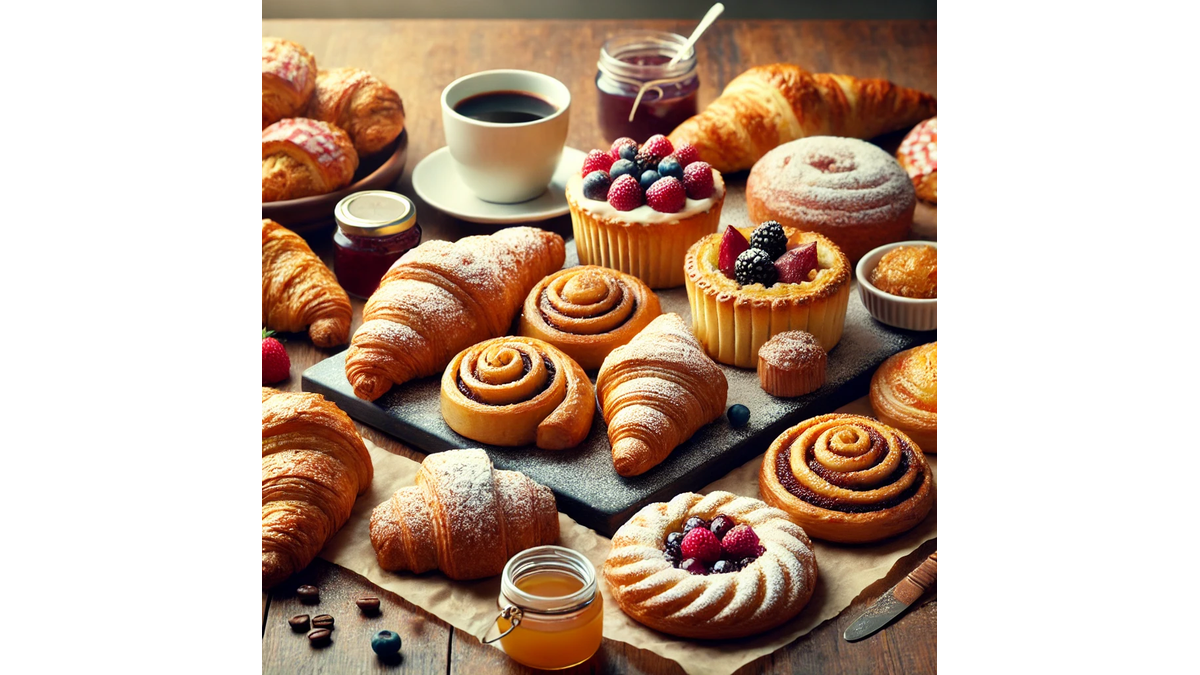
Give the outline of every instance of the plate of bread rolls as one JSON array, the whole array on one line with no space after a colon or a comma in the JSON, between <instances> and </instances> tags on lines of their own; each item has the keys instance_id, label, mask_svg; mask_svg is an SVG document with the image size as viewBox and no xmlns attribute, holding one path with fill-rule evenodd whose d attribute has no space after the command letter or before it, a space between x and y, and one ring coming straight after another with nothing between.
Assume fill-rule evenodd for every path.
<instances>
[{"instance_id":1,"label":"plate of bread rolls","mask_svg":"<svg viewBox=\"0 0 1200 675\"><path fill-rule=\"evenodd\" d=\"M397 182L405 166L407 147L404 108L400 96L383 81L367 71L355 68L318 69L315 57L300 44L279 38L263 37L262 42L263 93L262 146L262 190L263 218L274 220L299 233L329 224L336 204L344 196L361 190L387 188Z\"/></svg>"}]
</instances>

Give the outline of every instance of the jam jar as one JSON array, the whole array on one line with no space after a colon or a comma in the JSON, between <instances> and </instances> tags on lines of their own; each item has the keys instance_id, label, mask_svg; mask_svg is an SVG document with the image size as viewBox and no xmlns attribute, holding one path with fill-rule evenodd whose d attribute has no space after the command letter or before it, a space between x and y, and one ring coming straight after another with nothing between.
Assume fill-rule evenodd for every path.
<instances>
[{"instance_id":1,"label":"jam jar","mask_svg":"<svg viewBox=\"0 0 1200 675\"><path fill-rule=\"evenodd\" d=\"M485 642L498 641L509 657L528 667L549 670L563 669L588 661L601 645L603 621L603 599L598 590L595 568L581 553L559 546L539 546L520 552L510 559L503 571L498 606L502 610L495 625L500 637L485 636Z\"/></svg>"},{"instance_id":2,"label":"jam jar","mask_svg":"<svg viewBox=\"0 0 1200 675\"><path fill-rule=\"evenodd\" d=\"M334 235L335 250L334 271L339 283L348 294L361 298L368 298L376 290L382 277L395 261L421 242L421 228L417 222L415 205L405 196L385 190L374 190L354 193L344 198L336 205L334 215L338 228Z\"/></svg>"},{"instance_id":3,"label":"jam jar","mask_svg":"<svg viewBox=\"0 0 1200 675\"><path fill-rule=\"evenodd\" d=\"M614 36L602 45L595 83L598 90L598 123L608 141L621 137L631 137L640 144L654 134L667 135L682 122L697 113L697 94L699 82L695 49L690 49L675 65L666 65L686 42L686 38L673 33L657 31L631 31Z\"/></svg>"}]
</instances>

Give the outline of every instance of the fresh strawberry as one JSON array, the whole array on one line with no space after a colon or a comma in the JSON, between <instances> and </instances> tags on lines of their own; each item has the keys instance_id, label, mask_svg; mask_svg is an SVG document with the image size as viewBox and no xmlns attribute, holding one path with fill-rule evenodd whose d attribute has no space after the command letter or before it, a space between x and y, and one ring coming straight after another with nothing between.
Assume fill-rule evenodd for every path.
<instances>
[{"instance_id":1,"label":"fresh strawberry","mask_svg":"<svg viewBox=\"0 0 1200 675\"><path fill-rule=\"evenodd\" d=\"M586 176L595 171L603 171L607 173L611 167L614 161L613 156L606 152L596 149L592 149L587 155L582 167L581 176Z\"/></svg>"},{"instance_id":2,"label":"fresh strawberry","mask_svg":"<svg viewBox=\"0 0 1200 675\"><path fill-rule=\"evenodd\" d=\"M655 156L661 159L674 153L674 148L669 140L664 136L660 134L656 134L648 139L641 146L641 151Z\"/></svg>"},{"instance_id":3,"label":"fresh strawberry","mask_svg":"<svg viewBox=\"0 0 1200 675\"><path fill-rule=\"evenodd\" d=\"M684 559L694 558L704 563L712 563L721 557L722 547L721 543L711 531L705 528L695 528L686 534L681 544L681 552Z\"/></svg>"},{"instance_id":4,"label":"fresh strawberry","mask_svg":"<svg viewBox=\"0 0 1200 675\"><path fill-rule=\"evenodd\" d=\"M720 243L719 254L719 269L728 279L735 279L735 264L738 257L741 253L749 249L749 244L745 236L732 225L728 225Z\"/></svg>"},{"instance_id":5,"label":"fresh strawberry","mask_svg":"<svg viewBox=\"0 0 1200 675\"><path fill-rule=\"evenodd\" d=\"M696 200L706 199L712 196L715 189L711 165L701 161L695 161L685 166L683 181L687 197Z\"/></svg>"},{"instance_id":6,"label":"fresh strawberry","mask_svg":"<svg viewBox=\"0 0 1200 675\"><path fill-rule=\"evenodd\" d=\"M755 557L762 554L763 550L758 537L751 527L744 525L737 525L727 533L720 541L720 546L726 557L732 559L737 559L749 557ZM684 543L686 547L686 537Z\"/></svg>"},{"instance_id":7,"label":"fresh strawberry","mask_svg":"<svg viewBox=\"0 0 1200 675\"><path fill-rule=\"evenodd\" d=\"M654 210L664 213L675 213L683 209L686 202L686 196L683 185L676 178L668 176L657 180L646 192L646 201Z\"/></svg>"},{"instance_id":8,"label":"fresh strawberry","mask_svg":"<svg viewBox=\"0 0 1200 675\"><path fill-rule=\"evenodd\" d=\"M689 165L699 160L699 154L697 149L693 145L686 141L681 141L675 148L674 155L685 169Z\"/></svg>"},{"instance_id":9,"label":"fresh strawberry","mask_svg":"<svg viewBox=\"0 0 1200 675\"><path fill-rule=\"evenodd\" d=\"M630 211L642 205L643 194L637 180L630 175L624 174L616 179L609 188L606 201L618 211Z\"/></svg>"},{"instance_id":10,"label":"fresh strawberry","mask_svg":"<svg viewBox=\"0 0 1200 675\"><path fill-rule=\"evenodd\" d=\"M290 360L286 351L282 344L272 336L273 332L263 328L262 337L262 384L267 385L277 383L287 379L290 374Z\"/></svg>"},{"instance_id":11,"label":"fresh strawberry","mask_svg":"<svg viewBox=\"0 0 1200 675\"><path fill-rule=\"evenodd\" d=\"M774 264L778 272L778 281L784 283L798 283L808 281L810 272L818 268L817 259L817 247L816 242L811 242L788 251L776 260Z\"/></svg>"},{"instance_id":12,"label":"fresh strawberry","mask_svg":"<svg viewBox=\"0 0 1200 675\"><path fill-rule=\"evenodd\" d=\"M621 158L620 151L623 146L628 145L633 145L635 155L638 148L638 144L634 139L626 137L621 137L614 141L610 148L609 154L610 154L614 161Z\"/></svg>"}]
</instances>

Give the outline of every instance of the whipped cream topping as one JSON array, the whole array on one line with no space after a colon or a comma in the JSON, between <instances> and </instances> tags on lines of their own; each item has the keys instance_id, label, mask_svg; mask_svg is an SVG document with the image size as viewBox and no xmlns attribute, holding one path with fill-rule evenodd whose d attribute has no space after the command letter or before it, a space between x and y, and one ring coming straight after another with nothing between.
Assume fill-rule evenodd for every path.
<instances>
[{"instance_id":1,"label":"whipped cream topping","mask_svg":"<svg viewBox=\"0 0 1200 675\"><path fill-rule=\"evenodd\" d=\"M619 211L606 201L589 199L584 196L582 188L583 178L577 170L568 182L567 191L578 205L599 218L637 223L656 223L671 222L706 212L714 206L724 195L725 187L721 174L713 168L714 184L714 192L709 198L698 200L686 198L684 209L673 213L662 213L645 204L629 211Z\"/></svg>"}]
</instances>

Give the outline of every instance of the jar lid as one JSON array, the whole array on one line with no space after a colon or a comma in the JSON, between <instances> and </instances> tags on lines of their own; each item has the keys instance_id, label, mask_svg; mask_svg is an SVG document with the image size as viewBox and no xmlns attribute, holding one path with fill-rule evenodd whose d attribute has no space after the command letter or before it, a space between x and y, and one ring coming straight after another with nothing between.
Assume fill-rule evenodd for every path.
<instances>
[{"instance_id":1,"label":"jar lid","mask_svg":"<svg viewBox=\"0 0 1200 675\"><path fill-rule=\"evenodd\" d=\"M343 198L335 207L334 217L341 231L346 234L370 237L388 236L409 230L416 224L416 209L412 201L403 195L385 190L373 190L354 193Z\"/></svg>"}]
</instances>

